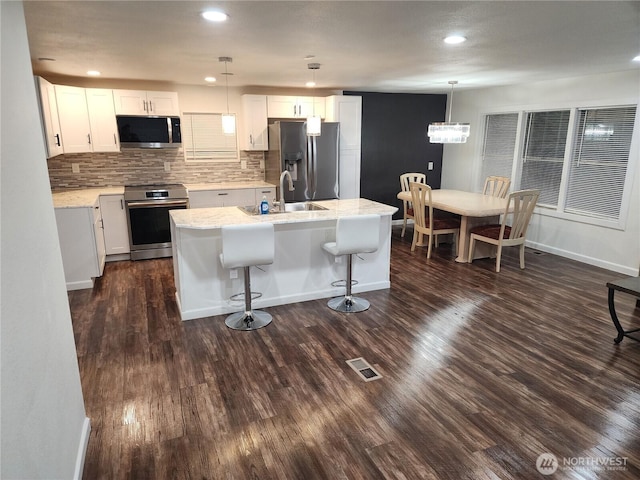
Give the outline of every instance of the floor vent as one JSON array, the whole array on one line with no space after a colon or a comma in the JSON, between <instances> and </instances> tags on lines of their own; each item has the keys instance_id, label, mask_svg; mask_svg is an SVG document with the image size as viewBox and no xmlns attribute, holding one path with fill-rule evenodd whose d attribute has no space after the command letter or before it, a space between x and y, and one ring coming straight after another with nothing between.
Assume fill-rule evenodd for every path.
<instances>
[{"instance_id":1,"label":"floor vent","mask_svg":"<svg viewBox=\"0 0 640 480\"><path fill-rule=\"evenodd\" d=\"M361 378L365 381L371 381L376 380L382 377L380 373L376 370L366 361L361 357L345 361L350 367L356 371Z\"/></svg>"}]
</instances>

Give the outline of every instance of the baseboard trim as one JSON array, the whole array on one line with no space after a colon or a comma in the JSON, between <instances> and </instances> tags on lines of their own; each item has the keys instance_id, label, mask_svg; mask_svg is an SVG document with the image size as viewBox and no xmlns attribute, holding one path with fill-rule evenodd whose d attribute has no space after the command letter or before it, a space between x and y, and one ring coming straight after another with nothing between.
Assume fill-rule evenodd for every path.
<instances>
[{"instance_id":1,"label":"baseboard trim","mask_svg":"<svg viewBox=\"0 0 640 480\"><path fill-rule=\"evenodd\" d=\"M82 432L78 449L76 460L74 476L74 480L80 480L82 479L86 453L90 436L91 427L89 418L85 417L83 424Z\"/></svg>"},{"instance_id":2,"label":"baseboard trim","mask_svg":"<svg viewBox=\"0 0 640 480\"><path fill-rule=\"evenodd\" d=\"M630 276L639 276L639 269L623 265L617 264L600 259L565 250L535 242L527 241L525 245L534 249L553 254L605 269Z\"/></svg>"}]
</instances>

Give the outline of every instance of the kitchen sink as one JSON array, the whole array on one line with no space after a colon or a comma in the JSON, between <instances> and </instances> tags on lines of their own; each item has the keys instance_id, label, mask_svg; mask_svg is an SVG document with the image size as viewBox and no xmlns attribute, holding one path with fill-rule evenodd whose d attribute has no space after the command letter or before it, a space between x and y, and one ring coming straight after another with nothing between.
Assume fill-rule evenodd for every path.
<instances>
[{"instance_id":1,"label":"kitchen sink","mask_svg":"<svg viewBox=\"0 0 640 480\"><path fill-rule=\"evenodd\" d=\"M274 214L298 212L318 211L327 210L329 209L325 207L311 202L295 202L291 203L285 203L285 211L281 212L278 207L272 207L269 212L269 214ZM252 205L250 206L242 206L238 207L240 210L249 215L260 215L260 211L259 206Z\"/></svg>"}]
</instances>

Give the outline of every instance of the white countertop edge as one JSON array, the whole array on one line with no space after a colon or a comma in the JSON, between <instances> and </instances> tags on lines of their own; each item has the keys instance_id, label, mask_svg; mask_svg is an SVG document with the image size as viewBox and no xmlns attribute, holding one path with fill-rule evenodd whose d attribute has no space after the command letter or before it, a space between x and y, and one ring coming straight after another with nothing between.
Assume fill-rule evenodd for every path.
<instances>
[{"instance_id":1,"label":"white countertop edge","mask_svg":"<svg viewBox=\"0 0 640 480\"><path fill-rule=\"evenodd\" d=\"M292 212L261 215L248 215L236 207L201 208L197 209L175 210L169 212L176 228L201 230L221 228L221 226L258 223L289 224L328 221L333 221L341 217L357 215L376 214L383 216L392 216L399 208L365 199L352 199L348 200L329 200L312 202L329 208L327 210Z\"/></svg>"}]
</instances>

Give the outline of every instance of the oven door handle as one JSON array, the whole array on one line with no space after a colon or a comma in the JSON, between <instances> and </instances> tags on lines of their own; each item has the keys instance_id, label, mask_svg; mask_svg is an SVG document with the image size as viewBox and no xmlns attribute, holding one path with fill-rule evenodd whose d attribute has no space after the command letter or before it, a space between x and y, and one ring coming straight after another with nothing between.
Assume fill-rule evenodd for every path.
<instances>
[{"instance_id":1,"label":"oven door handle","mask_svg":"<svg viewBox=\"0 0 640 480\"><path fill-rule=\"evenodd\" d=\"M187 206L189 201L183 200L177 200L175 201L156 201L126 202L127 208L144 208L164 206Z\"/></svg>"}]
</instances>

